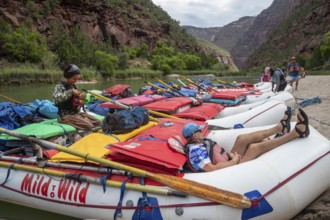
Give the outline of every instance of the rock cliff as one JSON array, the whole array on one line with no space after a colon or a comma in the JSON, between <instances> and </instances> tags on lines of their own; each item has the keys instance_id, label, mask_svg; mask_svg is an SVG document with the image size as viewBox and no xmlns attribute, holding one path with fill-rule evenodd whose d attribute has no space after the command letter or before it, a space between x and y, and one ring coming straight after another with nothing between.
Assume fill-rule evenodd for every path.
<instances>
[{"instance_id":1,"label":"rock cliff","mask_svg":"<svg viewBox=\"0 0 330 220\"><path fill-rule=\"evenodd\" d=\"M100 1L84 0L34 0L36 1L0 0L0 16L17 28L25 21L35 30L46 36L50 42L52 34L50 24L54 23L63 25L66 30L71 30L75 27L77 27L88 36L95 41L105 41L110 42L113 47L119 49L123 46L132 47L145 43L150 49L154 48L157 41L162 40L171 44L185 51L193 52L204 51L196 42L192 37L186 34L183 28L164 11L160 8L153 4L151 0L140 0L136 1L124 0L104 0ZM228 59L233 63L232 59L229 55Z\"/></svg>"}]
</instances>

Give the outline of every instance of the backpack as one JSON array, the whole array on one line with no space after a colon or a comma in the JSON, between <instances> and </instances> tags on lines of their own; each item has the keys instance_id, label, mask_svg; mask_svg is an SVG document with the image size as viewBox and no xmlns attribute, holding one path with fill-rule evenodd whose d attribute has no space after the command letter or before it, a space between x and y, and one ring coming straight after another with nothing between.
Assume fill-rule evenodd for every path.
<instances>
[{"instance_id":1,"label":"backpack","mask_svg":"<svg viewBox=\"0 0 330 220\"><path fill-rule=\"evenodd\" d=\"M58 117L58 109L54 104L54 103L48 100L39 100L37 99L31 103L30 106L30 110L35 113L37 113L49 119L53 119Z\"/></svg>"},{"instance_id":2,"label":"backpack","mask_svg":"<svg viewBox=\"0 0 330 220\"><path fill-rule=\"evenodd\" d=\"M102 108L100 105L105 102L102 100L98 100L96 101L92 101L87 104L88 107L87 107L89 111L93 112L99 115L106 116L108 114L109 110L108 108Z\"/></svg>"},{"instance_id":3,"label":"backpack","mask_svg":"<svg viewBox=\"0 0 330 220\"><path fill-rule=\"evenodd\" d=\"M149 113L147 109L140 106L133 107L130 111L131 114L134 119L134 120L137 125L137 127L139 127L148 123L149 123Z\"/></svg>"},{"instance_id":4,"label":"backpack","mask_svg":"<svg viewBox=\"0 0 330 220\"><path fill-rule=\"evenodd\" d=\"M286 76L284 72L282 71L283 70L279 68L275 69L281 73L280 76L280 83L283 84L286 80Z\"/></svg>"},{"instance_id":5,"label":"backpack","mask_svg":"<svg viewBox=\"0 0 330 220\"><path fill-rule=\"evenodd\" d=\"M107 115L104 119L102 125L102 131L106 133L113 134L119 134L126 133L130 132L136 128L137 128L137 124L135 120L130 111L131 110L121 110Z\"/></svg>"}]
</instances>

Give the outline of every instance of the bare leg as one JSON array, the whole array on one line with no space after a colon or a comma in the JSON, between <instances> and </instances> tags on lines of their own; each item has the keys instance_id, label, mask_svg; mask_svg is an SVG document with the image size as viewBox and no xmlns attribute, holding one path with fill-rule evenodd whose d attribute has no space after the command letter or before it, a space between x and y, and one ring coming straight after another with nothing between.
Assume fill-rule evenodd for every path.
<instances>
[{"instance_id":1,"label":"bare leg","mask_svg":"<svg viewBox=\"0 0 330 220\"><path fill-rule=\"evenodd\" d=\"M257 143L253 143L249 145L245 153L241 158L240 162L245 162L254 159L263 154L277 147L297 138L299 136L295 130L293 130L287 134L277 138L272 139Z\"/></svg>"},{"instance_id":2,"label":"bare leg","mask_svg":"<svg viewBox=\"0 0 330 220\"><path fill-rule=\"evenodd\" d=\"M261 142L272 135L276 134L282 131L282 126L281 124L277 124L277 125L271 128L266 130L258 131L246 134L239 135L236 139L235 143L231 151L232 152L236 152L241 156L245 154L247 149L250 144L254 143Z\"/></svg>"},{"instance_id":3,"label":"bare leg","mask_svg":"<svg viewBox=\"0 0 330 220\"><path fill-rule=\"evenodd\" d=\"M297 80L296 83L296 89L295 90L299 89L298 88L298 81L300 80Z\"/></svg>"},{"instance_id":4,"label":"bare leg","mask_svg":"<svg viewBox=\"0 0 330 220\"><path fill-rule=\"evenodd\" d=\"M289 115L286 112L283 119L282 118L281 123L280 123L273 127L269 129L254 132L246 134L239 135L236 139L236 140L232 149L231 152L235 152L242 156L243 155L244 155L247 149L250 144L255 143L261 142L272 135L276 134L281 133L286 130L287 130L286 124L291 122L282 123L283 120L288 120L290 121Z\"/></svg>"},{"instance_id":5,"label":"bare leg","mask_svg":"<svg viewBox=\"0 0 330 220\"><path fill-rule=\"evenodd\" d=\"M272 139L257 143L254 143L250 144L246 150L245 154L241 155L242 156L240 162L245 162L254 159L263 154L281 145L289 142L299 137L299 135L296 130L297 129L294 129L287 134L277 138ZM296 127L303 131L306 130L306 125L302 124L298 124L300 125L296 125ZM303 120L301 115L299 113L298 115L299 119L297 120Z\"/></svg>"}]
</instances>

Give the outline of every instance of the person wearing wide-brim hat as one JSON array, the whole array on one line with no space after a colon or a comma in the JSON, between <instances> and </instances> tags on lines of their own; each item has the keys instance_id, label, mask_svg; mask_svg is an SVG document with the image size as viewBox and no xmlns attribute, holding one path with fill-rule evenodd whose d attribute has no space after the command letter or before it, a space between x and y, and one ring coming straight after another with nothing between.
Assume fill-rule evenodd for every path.
<instances>
[{"instance_id":1,"label":"person wearing wide-brim hat","mask_svg":"<svg viewBox=\"0 0 330 220\"><path fill-rule=\"evenodd\" d=\"M294 56L293 55L290 59L290 61L287 66L287 67L289 74L290 79L289 82L292 87L293 87L293 83L295 82L295 90L298 90L298 83L300 78L300 74L299 74L301 67L301 65L300 64L296 62L296 57Z\"/></svg>"}]
</instances>

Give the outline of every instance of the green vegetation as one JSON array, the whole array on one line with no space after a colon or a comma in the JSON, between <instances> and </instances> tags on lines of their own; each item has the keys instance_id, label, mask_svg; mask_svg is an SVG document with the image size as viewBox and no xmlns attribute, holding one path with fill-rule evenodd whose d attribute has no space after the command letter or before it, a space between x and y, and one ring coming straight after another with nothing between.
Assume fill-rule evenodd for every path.
<instances>
[{"instance_id":1,"label":"green vegetation","mask_svg":"<svg viewBox=\"0 0 330 220\"><path fill-rule=\"evenodd\" d=\"M9 29L9 32L0 34L0 40L3 45L3 52L7 58L7 59L11 61L26 62L36 63L41 60L41 59L45 53L46 49L46 43L45 38L40 36L38 32L31 31L26 25L22 25L14 31L12 33ZM37 43L39 39L40 43Z\"/></svg>"},{"instance_id":2,"label":"green vegetation","mask_svg":"<svg viewBox=\"0 0 330 220\"><path fill-rule=\"evenodd\" d=\"M49 27L52 34L50 38L47 39L38 32L32 31L33 20L39 18L48 16L52 11L58 7L61 1L44 1L42 9L38 6L36 1L28 0L24 2L29 13L26 23L15 29L8 23L0 17L0 43L4 45L4 49L2 54L4 58L1 62L2 72L7 76L15 72L15 75L20 72L25 73L30 70L32 74L43 72L42 74L53 72L58 73L69 63L76 63L79 67L91 70L96 77L102 77L108 79L114 78L137 77L135 76L149 78L155 76L164 75L183 70L196 71L204 69L210 69L213 71L230 69L225 64L219 65L215 56L210 53L206 53L200 50L196 40L190 36L179 26L178 22L170 18L170 16L160 8L141 0L136 0L132 2L136 4L134 10L131 1L108 0L98 4L108 4L109 7L121 7L121 10L127 10L127 14L132 13L140 17L150 16L147 23L140 24L151 26L156 29L167 29L163 39L155 42L156 46L151 49L145 42L135 47L114 44L112 39L102 42L94 42L79 29L79 26L75 26L68 30L64 25L57 22L50 22ZM22 66L21 64L29 65L29 68L23 67L22 71L17 71L16 67L11 71L8 63L18 66ZM52 81L52 77L48 78Z\"/></svg>"},{"instance_id":3,"label":"green vegetation","mask_svg":"<svg viewBox=\"0 0 330 220\"><path fill-rule=\"evenodd\" d=\"M317 0L313 1L309 1L298 6L288 18L270 33L266 42L256 49L247 61L251 65L257 63L258 65L263 64L276 67L286 67L290 56L295 55L298 61L307 71L312 70L316 70L329 69L329 32L326 34L327 29L325 29L327 22L320 20L317 25L312 26L314 27L307 28L305 24L308 18L312 23L315 18L315 10L319 11L324 4L324 0ZM312 52L304 50L307 48L302 48L300 44L303 44L306 40L311 41L312 37L316 36L313 40L313 45L315 44L315 40L322 36L324 34L324 39L317 45L313 48L308 48L313 50ZM259 72L262 72L262 69L266 66L259 67Z\"/></svg>"}]
</instances>

